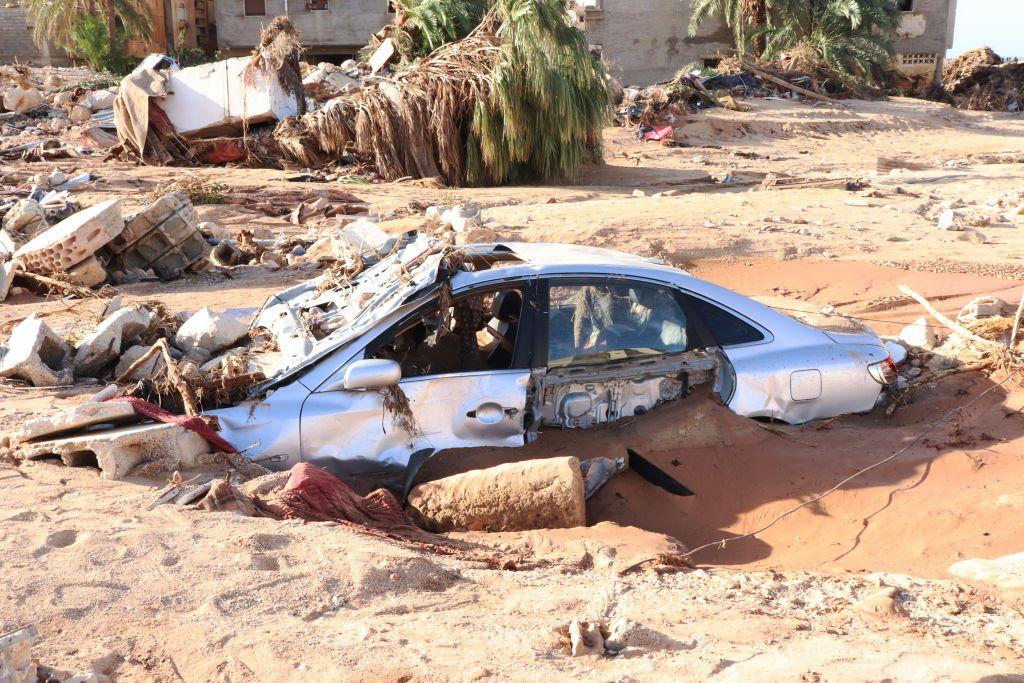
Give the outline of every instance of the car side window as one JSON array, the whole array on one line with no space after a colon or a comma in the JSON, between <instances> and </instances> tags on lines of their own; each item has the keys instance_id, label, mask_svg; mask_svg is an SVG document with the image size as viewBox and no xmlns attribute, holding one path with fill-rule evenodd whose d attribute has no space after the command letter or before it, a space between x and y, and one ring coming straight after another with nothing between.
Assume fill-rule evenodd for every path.
<instances>
[{"instance_id":1,"label":"car side window","mask_svg":"<svg viewBox=\"0 0 1024 683\"><path fill-rule=\"evenodd\" d=\"M723 347L762 341L766 338L762 332L737 316L712 303L691 295L685 295L689 304L704 320L710 332L716 343Z\"/></svg>"},{"instance_id":2,"label":"car side window","mask_svg":"<svg viewBox=\"0 0 1024 683\"><path fill-rule=\"evenodd\" d=\"M368 349L366 358L384 358L398 361L402 367L402 378L408 378L467 372L508 369L513 367L524 298L522 288L508 288L500 290L459 296L449 301L446 311L442 311L442 303L436 300L412 320L384 335L375 347Z\"/></svg>"},{"instance_id":3,"label":"car side window","mask_svg":"<svg viewBox=\"0 0 1024 683\"><path fill-rule=\"evenodd\" d=\"M637 283L579 284L552 284L549 289L548 350L548 366L597 363L634 357L676 353L688 350L689 342L686 315L671 290L660 286Z\"/></svg>"}]
</instances>

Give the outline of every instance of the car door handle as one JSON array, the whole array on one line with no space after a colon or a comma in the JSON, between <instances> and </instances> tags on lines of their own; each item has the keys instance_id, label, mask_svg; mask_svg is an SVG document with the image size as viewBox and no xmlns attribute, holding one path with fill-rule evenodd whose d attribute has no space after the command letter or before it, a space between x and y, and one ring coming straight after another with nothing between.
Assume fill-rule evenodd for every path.
<instances>
[{"instance_id":1,"label":"car door handle","mask_svg":"<svg viewBox=\"0 0 1024 683\"><path fill-rule=\"evenodd\" d=\"M505 418L506 409L498 403L489 402L480 405L474 410L467 412L466 416L469 418L475 418L480 422L487 425L497 424Z\"/></svg>"}]
</instances>

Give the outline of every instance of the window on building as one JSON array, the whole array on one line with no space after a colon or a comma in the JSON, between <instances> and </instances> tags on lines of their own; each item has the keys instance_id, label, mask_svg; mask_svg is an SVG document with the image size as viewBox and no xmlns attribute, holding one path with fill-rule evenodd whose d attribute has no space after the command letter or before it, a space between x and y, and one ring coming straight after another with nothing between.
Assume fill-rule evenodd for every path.
<instances>
[{"instance_id":1,"label":"window on building","mask_svg":"<svg viewBox=\"0 0 1024 683\"><path fill-rule=\"evenodd\" d=\"M307 0L307 9L310 11L324 11L328 10L328 0Z\"/></svg>"},{"instance_id":2,"label":"window on building","mask_svg":"<svg viewBox=\"0 0 1024 683\"><path fill-rule=\"evenodd\" d=\"M896 0L897 8L902 12L912 12L914 9L914 0Z\"/></svg>"},{"instance_id":3,"label":"window on building","mask_svg":"<svg viewBox=\"0 0 1024 683\"><path fill-rule=\"evenodd\" d=\"M244 14L247 16L266 16L265 0L243 0L244 6Z\"/></svg>"}]
</instances>

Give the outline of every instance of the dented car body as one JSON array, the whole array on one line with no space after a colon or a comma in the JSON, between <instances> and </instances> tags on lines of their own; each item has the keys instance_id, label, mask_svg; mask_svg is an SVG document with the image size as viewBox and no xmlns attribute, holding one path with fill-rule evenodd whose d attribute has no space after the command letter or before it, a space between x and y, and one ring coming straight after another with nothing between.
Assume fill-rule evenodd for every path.
<instances>
[{"instance_id":1,"label":"dented car body","mask_svg":"<svg viewBox=\"0 0 1024 683\"><path fill-rule=\"evenodd\" d=\"M253 324L274 334L285 360L282 370L242 405L215 411L223 436L251 458L280 470L301 461L315 462L345 475L406 468L413 454L479 446L517 447L534 440L543 428L581 429L639 416L665 402L683 399L697 385L710 385L724 403L741 415L795 423L873 408L883 387L887 351L871 331L839 335L811 327L769 307L654 260L607 250L556 244L487 244L454 248L427 235L403 239L383 260L341 286L328 288L318 279L286 291L268 301Z\"/></svg>"}]
</instances>

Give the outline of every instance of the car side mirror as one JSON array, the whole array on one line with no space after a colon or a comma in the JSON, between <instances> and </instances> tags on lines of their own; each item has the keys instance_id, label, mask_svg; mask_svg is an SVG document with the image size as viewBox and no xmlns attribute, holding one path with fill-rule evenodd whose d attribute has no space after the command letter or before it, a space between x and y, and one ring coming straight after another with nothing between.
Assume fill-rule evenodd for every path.
<instances>
[{"instance_id":1,"label":"car side mirror","mask_svg":"<svg viewBox=\"0 0 1024 683\"><path fill-rule=\"evenodd\" d=\"M329 386L328 390L368 390L379 389L395 385L401 380L401 367L399 363L393 360L385 359L362 359L354 362L346 368L340 382L336 382Z\"/></svg>"}]
</instances>

